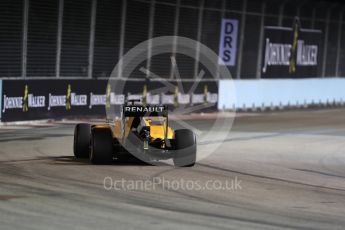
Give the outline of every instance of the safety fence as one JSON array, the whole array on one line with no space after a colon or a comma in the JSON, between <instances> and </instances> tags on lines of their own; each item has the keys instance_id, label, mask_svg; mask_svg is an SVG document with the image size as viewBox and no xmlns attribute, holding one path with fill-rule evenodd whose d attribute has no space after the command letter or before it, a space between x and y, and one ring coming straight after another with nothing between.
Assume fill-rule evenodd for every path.
<instances>
[{"instance_id":1,"label":"safety fence","mask_svg":"<svg viewBox=\"0 0 345 230\"><path fill-rule=\"evenodd\" d=\"M27 0L1 0L0 5L0 78L51 78L107 78L123 55L138 44L149 39L161 36L182 36L198 41L213 50L221 59L219 65L228 69L234 79L326 77L345 77L345 44L344 40L345 28L344 5L343 1L303 0L230 0L109 0L47 0L43 1ZM196 50L194 59L176 53L177 42L171 42L171 53L150 57L152 43L147 46L147 60L143 64L149 70L166 79L173 79L170 57L175 56L179 68L181 78L190 79L197 77L201 67L198 63L198 46L194 47ZM140 79L145 78L145 74L136 69L130 77ZM207 74L206 78L216 78Z\"/></svg>"}]
</instances>

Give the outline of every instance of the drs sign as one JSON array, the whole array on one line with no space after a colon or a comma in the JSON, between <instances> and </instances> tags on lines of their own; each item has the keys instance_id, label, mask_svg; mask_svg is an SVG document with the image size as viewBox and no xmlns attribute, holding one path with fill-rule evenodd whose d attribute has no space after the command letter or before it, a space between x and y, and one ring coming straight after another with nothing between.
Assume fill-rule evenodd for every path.
<instances>
[{"instance_id":1,"label":"drs sign","mask_svg":"<svg viewBox=\"0 0 345 230\"><path fill-rule=\"evenodd\" d=\"M218 64L220 65L233 66L235 65L236 53L237 46L238 24L238 20L234 19L222 19L221 28L220 40L219 47L219 57Z\"/></svg>"}]
</instances>

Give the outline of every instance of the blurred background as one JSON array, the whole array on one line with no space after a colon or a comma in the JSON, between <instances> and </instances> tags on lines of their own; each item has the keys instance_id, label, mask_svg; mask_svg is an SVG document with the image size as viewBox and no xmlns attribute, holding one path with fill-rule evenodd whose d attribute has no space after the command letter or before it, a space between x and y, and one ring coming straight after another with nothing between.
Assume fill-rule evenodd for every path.
<instances>
[{"instance_id":1,"label":"blurred background","mask_svg":"<svg viewBox=\"0 0 345 230\"><path fill-rule=\"evenodd\" d=\"M217 68L227 68L230 72L238 92L237 99L223 93L229 89L227 83L221 83L225 77L221 75L211 76L208 71L202 79L211 81L207 85L199 87L199 93L207 95L209 90L218 95L217 109L237 109L292 106L315 104L343 103L344 96L341 89L345 84L340 78L345 77L345 43L344 4L340 1L302 0L230 0L121 0L117 1L107 0L2 0L0 4L0 77L3 81L2 100L2 120L6 121L6 110L21 110L23 106L21 101L11 101L11 97L22 97L26 85L28 85L28 94L45 96L44 106L48 108L49 94L61 84L61 90L55 94L66 94L67 87L71 85L71 92L78 94L78 85L82 88L92 87L85 93L87 102L79 106L91 106L90 92L101 94L105 92L107 79L122 56L129 50L145 40L161 36L183 36L200 42L215 52L219 57ZM152 44L148 43L147 52L148 58L142 65L150 71L173 82L177 79L172 70L171 57L176 59L181 78L176 80L192 83L203 67L199 62L199 47L195 47L196 51L194 58L189 57L176 53L177 41L173 40L171 44L171 53L150 57L150 51ZM137 83L130 87L134 89L147 75L137 69L131 73L130 78ZM36 109L36 115L44 110L44 117L55 117L54 110L45 109L39 112L40 106L31 105ZM100 89L91 89L95 84L94 79L99 79ZM37 116L22 115L26 119L33 119ZM77 81L89 79L89 83L80 83ZM290 79L304 79L298 83ZM121 71L115 75L121 80ZM269 82L257 79L275 79ZM43 87L50 92L40 92ZM144 90L140 88L136 93L140 93ZM325 92L320 96L320 89ZM59 83L50 81L58 79ZM15 117L10 113L7 117ZM321 82L314 80L325 79ZM247 92L256 92L251 95ZM91 86L80 86L86 84Z\"/></svg>"}]
</instances>

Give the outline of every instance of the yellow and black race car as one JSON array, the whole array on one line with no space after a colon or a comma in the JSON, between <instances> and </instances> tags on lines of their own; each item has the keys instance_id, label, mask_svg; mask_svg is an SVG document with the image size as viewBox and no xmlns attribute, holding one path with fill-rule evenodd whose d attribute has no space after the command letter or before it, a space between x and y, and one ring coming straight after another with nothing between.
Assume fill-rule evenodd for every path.
<instances>
[{"instance_id":1,"label":"yellow and black race car","mask_svg":"<svg viewBox=\"0 0 345 230\"><path fill-rule=\"evenodd\" d=\"M155 105L135 105L136 100L130 100L128 104L122 106L120 118L114 120L103 124L89 124L81 123L76 125L74 133L74 154L76 158L89 158L93 164L106 164L118 159L132 155L141 160L147 162L172 159L175 166L194 166L196 159L196 153L197 147L195 134L190 129L185 129L173 130L168 123L168 110L167 106Z\"/></svg>"}]
</instances>

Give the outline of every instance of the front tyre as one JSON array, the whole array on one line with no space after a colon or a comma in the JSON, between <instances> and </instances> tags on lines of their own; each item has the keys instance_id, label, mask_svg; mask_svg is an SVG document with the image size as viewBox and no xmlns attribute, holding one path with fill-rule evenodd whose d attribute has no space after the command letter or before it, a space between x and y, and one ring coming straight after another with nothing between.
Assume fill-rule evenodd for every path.
<instances>
[{"instance_id":1,"label":"front tyre","mask_svg":"<svg viewBox=\"0 0 345 230\"><path fill-rule=\"evenodd\" d=\"M91 149L89 158L90 158L91 163L96 164L108 164L112 162L113 158L113 141L111 129L107 128L93 128L91 132L92 133L91 144Z\"/></svg>"},{"instance_id":2,"label":"front tyre","mask_svg":"<svg viewBox=\"0 0 345 230\"><path fill-rule=\"evenodd\" d=\"M191 167L195 165L197 148L196 137L194 133L190 130L186 129L175 130L175 152L173 160L175 166L180 167Z\"/></svg>"},{"instance_id":3,"label":"front tyre","mask_svg":"<svg viewBox=\"0 0 345 230\"><path fill-rule=\"evenodd\" d=\"M89 150L91 134L91 126L88 124L80 123L75 126L74 137L74 146L73 144L74 156L77 158L88 158L89 154Z\"/></svg>"}]
</instances>

